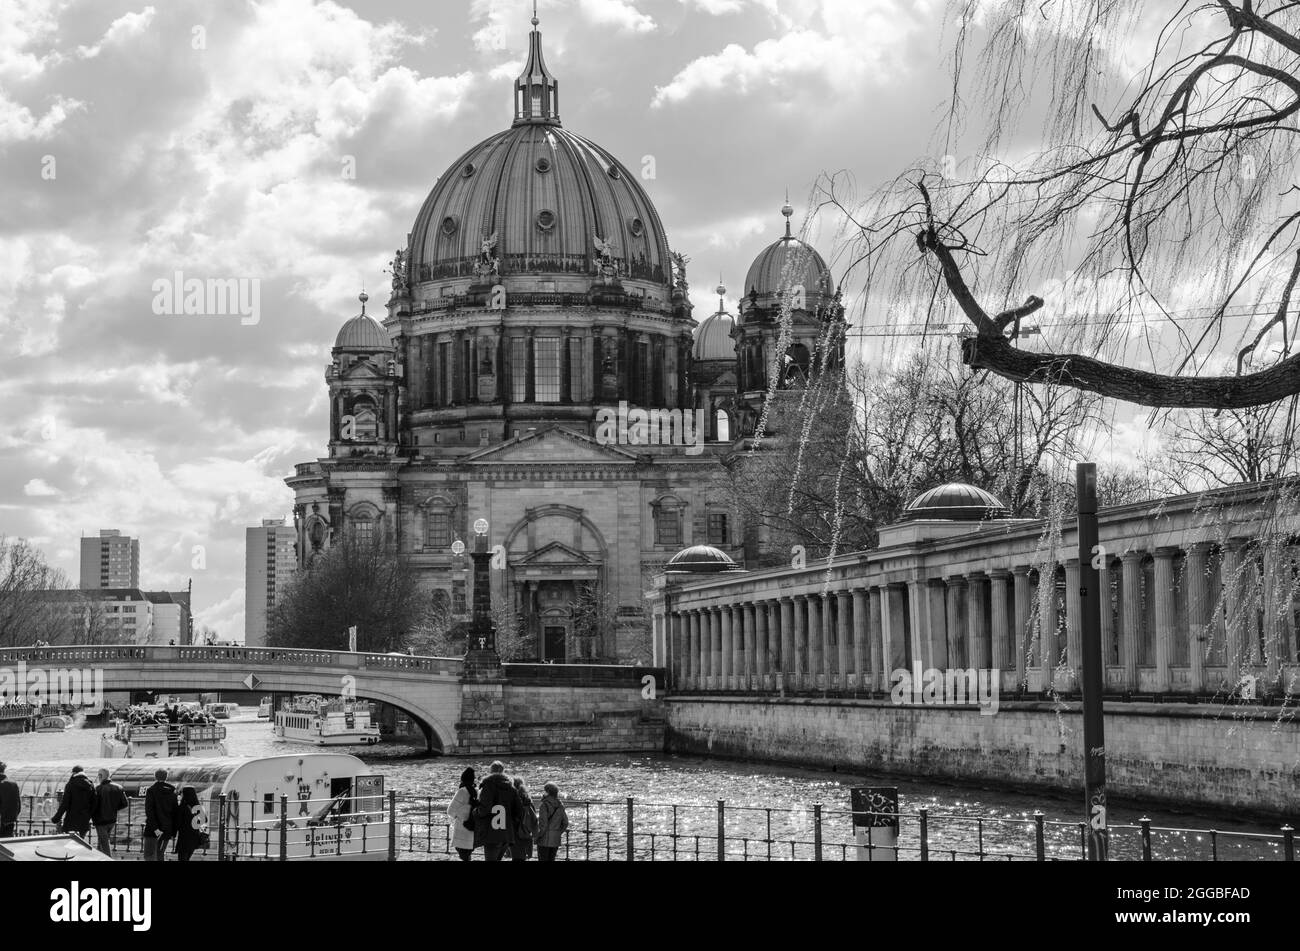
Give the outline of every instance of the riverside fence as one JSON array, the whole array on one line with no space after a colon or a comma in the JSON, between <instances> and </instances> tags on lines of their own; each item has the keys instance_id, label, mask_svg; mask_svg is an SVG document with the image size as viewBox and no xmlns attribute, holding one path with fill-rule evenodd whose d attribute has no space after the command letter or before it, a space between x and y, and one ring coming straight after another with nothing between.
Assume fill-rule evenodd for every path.
<instances>
[{"instance_id":1,"label":"riverside fence","mask_svg":"<svg viewBox=\"0 0 1300 951\"><path fill-rule=\"evenodd\" d=\"M853 837L854 819L885 817L884 813L857 812L818 802L795 808L773 808L716 801L709 805L626 800L564 800L570 824L557 858L572 861L1074 861L1087 859L1086 824L1048 819L1041 811L1029 816L964 816L919 809L912 813L887 814L898 821L897 844L885 844L869 826L865 846ZM1135 824L1110 825L1110 859L1122 861L1295 861L1295 831L1288 823L1273 834L1153 826L1147 818ZM348 820L364 853L383 853L388 860L442 860L458 858L451 845L452 828L445 798L389 793L370 813L349 813ZM195 859L237 861L326 857L313 849L314 836L299 842L305 831L282 800L270 815L259 815L255 830L232 842L240 808L224 822L209 822L211 848L196 853ZM143 856L144 799L133 799L117 828L114 853L126 859ZM35 835L58 831L42 814L46 799L25 796L17 833ZM311 827L327 835L332 823L324 822Z\"/></svg>"}]
</instances>

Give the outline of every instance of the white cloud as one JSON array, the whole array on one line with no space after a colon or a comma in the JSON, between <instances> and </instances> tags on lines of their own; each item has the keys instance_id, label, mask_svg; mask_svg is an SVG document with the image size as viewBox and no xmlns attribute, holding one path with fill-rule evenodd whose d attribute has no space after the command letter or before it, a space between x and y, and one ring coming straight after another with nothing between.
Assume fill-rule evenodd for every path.
<instances>
[{"instance_id":1,"label":"white cloud","mask_svg":"<svg viewBox=\"0 0 1300 951\"><path fill-rule=\"evenodd\" d=\"M28 481L23 488L24 495L31 497L48 497L57 496L61 494L59 490L51 486L42 479L37 478Z\"/></svg>"},{"instance_id":2,"label":"white cloud","mask_svg":"<svg viewBox=\"0 0 1300 951\"><path fill-rule=\"evenodd\" d=\"M137 13L128 13L113 22L98 43L92 46L80 46L77 54L86 59L97 57L105 46L110 46L142 34L152 22L156 12L154 7L150 6Z\"/></svg>"},{"instance_id":3,"label":"white cloud","mask_svg":"<svg viewBox=\"0 0 1300 951\"><path fill-rule=\"evenodd\" d=\"M621 30L638 33L650 32L656 29L656 25L652 17L639 11L633 4L622 0L579 0L578 5L580 12L592 23L599 26L611 26Z\"/></svg>"}]
</instances>

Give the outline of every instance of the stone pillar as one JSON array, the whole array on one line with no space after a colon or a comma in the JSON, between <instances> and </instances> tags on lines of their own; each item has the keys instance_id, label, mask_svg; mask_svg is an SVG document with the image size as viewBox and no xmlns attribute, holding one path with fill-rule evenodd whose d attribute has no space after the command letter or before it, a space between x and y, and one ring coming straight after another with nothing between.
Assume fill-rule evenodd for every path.
<instances>
[{"instance_id":1,"label":"stone pillar","mask_svg":"<svg viewBox=\"0 0 1300 951\"><path fill-rule=\"evenodd\" d=\"M1029 576L1030 566L1016 566L1013 575L1015 613L1012 646L1014 653L1017 685L1025 685L1027 676L1027 667L1029 658L1032 617L1032 589Z\"/></svg>"},{"instance_id":2,"label":"stone pillar","mask_svg":"<svg viewBox=\"0 0 1300 951\"><path fill-rule=\"evenodd\" d=\"M734 671L733 610L731 606L724 606L719 609L721 629L721 649L722 665L719 689L728 690L732 689L732 679Z\"/></svg>"},{"instance_id":3,"label":"stone pillar","mask_svg":"<svg viewBox=\"0 0 1300 951\"><path fill-rule=\"evenodd\" d=\"M1196 542L1188 547L1184 567L1183 587L1187 601L1187 630L1178 632L1179 637L1185 636L1188 640L1189 686L1194 693L1202 693L1205 688L1205 665L1206 655L1211 642L1210 618L1211 608L1208 595L1208 558L1210 546L1207 542Z\"/></svg>"},{"instance_id":4,"label":"stone pillar","mask_svg":"<svg viewBox=\"0 0 1300 951\"><path fill-rule=\"evenodd\" d=\"M989 594L991 601L991 630L990 634L991 648L991 667L1001 672L1009 669L1010 649L1013 638L1010 619L1008 617L1008 592L1011 573L1005 569L995 569L989 573Z\"/></svg>"},{"instance_id":5,"label":"stone pillar","mask_svg":"<svg viewBox=\"0 0 1300 951\"><path fill-rule=\"evenodd\" d=\"M932 668L942 669L949 666L949 657L947 635L946 587L942 579L928 579L926 591L926 601L929 641L923 654L917 655L922 668Z\"/></svg>"},{"instance_id":6,"label":"stone pillar","mask_svg":"<svg viewBox=\"0 0 1300 951\"><path fill-rule=\"evenodd\" d=\"M882 668L885 678L885 687L888 687L888 678L893 669L908 667L908 645L911 641L912 633L908 630L907 619L906 599L915 585L892 584L885 587L886 601L882 611L883 621L883 644L885 660Z\"/></svg>"},{"instance_id":7,"label":"stone pillar","mask_svg":"<svg viewBox=\"0 0 1300 951\"><path fill-rule=\"evenodd\" d=\"M1108 684L1106 668L1112 664L1112 646L1115 636L1115 629L1112 610L1112 592L1109 559L1102 558L1102 567L1097 570L1097 582L1100 593L1100 636L1102 648L1102 684L1104 690Z\"/></svg>"},{"instance_id":8,"label":"stone pillar","mask_svg":"<svg viewBox=\"0 0 1300 951\"><path fill-rule=\"evenodd\" d=\"M1049 562L1044 568L1040 568L1038 584L1039 616L1039 638L1040 652L1039 665L1041 673L1040 690L1047 691L1053 688L1053 672L1059 657L1056 634L1058 619L1055 585L1055 562Z\"/></svg>"},{"instance_id":9,"label":"stone pillar","mask_svg":"<svg viewBox=\"0 0 1300 951\"><path fill-rule=\"evenodd\" d=\"M744 654L743 689L750 692L756 688L756 654L758 647L756 626L759 609L756 604L750 603L743 607L744 617Z\"/></svg>"},{"instance_id":10,"label":"stone pillar","mask_svg":"<svg viewBox=\"0 0 1300 951\"><path fill-rule=\"evenodd\" d=\"M889 668L887 663L888 653L884 639L883 617L884 601L887 589L878 585L868 592L867 616L868 632L868 659L870 674L870 682L873 690L888 686Z\"/></svg>"},{"instance_id":11,"label":"stone pillar","mask_svg":"<svg viewBox=\"0 0 1300 951\"><path fill-rule=\"evenodd\" d=\"M1225 663L1230 684L1235 685L1243 674L1253 663L1253 632L1254 622L1248 595L1250 588L1248 583L1249 571L1247 539L1231 538L1224 549L1220 574L1225 597Z\"/></svg>"},{"instance_id":12,"label":"stone pillar","mask_svg":"<svg viewBox=\"0 0 1300 951\"><path fill-rule=\"evenodd\" d=\"M1065 562L1066 582L1066 678L1062 686L1067 691L1078 690L1082 659L1081 626L1082 600L1080 593L1080 565L1078 559L1070 559Z\"/></svg>"},{"instance_id":13,"label":"stone pillar","mask_svg":"<svg viewBox=\"0 0 1300 951\"><path fill-rule=\"evenodd\" d=\"M981 573L972 573L967 580L968 602L968 618L967 629L969 633L966 655L967 666L980 670L990 669L990 613L988 609L989 589L989 580Z\"/></svg>"},{"instance_id":14,"label":"stone pillar","mask_svg":"<svg viewBox=\"0 0 1300 951\"><path fill-rule=\"evenodd\" d=\"M822 662L824 653L823 648L823 604L819 595L809 595L805 597L806 623L805 686L811 689L818 689L821 685Z\"/></svg>"},{"instance_id":15,"label":"stone pillar","mask_svg":"<svg viewBox=\"0 0 1300 951\"><path fill-rule=\"evenodd\" d=\"M711 640L710 677L712 689L719 690L723 688L722 677L722 621L720 608L713 608L709 610Z\"/></svg>"},{"instance_id":16,"label":"stone pillar","mask_svg":"<svg viewBox=\"0 0 1300 951\"><path fill-rule=\"evenodd\" d=\"M900 625L900 630L906 629L906 637L896 647L896 654L903 658L899 666L910 668L914 662L926 667L930 644L929 623L930 613L927 580L917 579L907 583L907 611L905 622Z\"/></svg>"},{"instance_id":17,"label":"stone pillar","mask_svg":"<svg viewBox=\"0 0 1300 951\"><path fill-rule=\"evenodd\" d=\"M868 594L867 589L857 588L851 592L852 604L853 657L853 686L859 690L866 689L868 624L867 626Z\"/></svg>"},{"instance_id":18,"label":"stone pillar","mask_svg":"<svg viewBox=\"0 0 1300 951\"><path fill-rule=\"evenodd\" d=\"M770 622L770 615L773 607L772 602L765 601L757 603L755 614L755 644L754 671L756 679L756 689L763 690L768 688L768 674L770 653L769 638L773 626Z\"/></svg>"},{"instance_id":19,"label":"stone pillar","mask_svg":"<svg viewBox=\"0 0 1300 951\"><path fill-rule=\"evenodd\" d=\"M688 612L688 633L689 641L687 646L688 684L692 690L700 689L701 668L700 633L700 613L697 608Z\"/></svg>"},{"instance_id":20,"label":"stone pillar","mask_svg":"<svg viewBox=\"0 0 1300 951\"><path fill-rule=\"evenodd\" d=\"M1142 600L1143 573L1141 563L1144 553L1140 551L1130 551L1122 554L1122 624L1120 650L1121 662L1124 667L1124 688L1135 692L1139 687L1137 656L1139 636L1143 619Z\"/></svg>"},{"instance_id":21,"label":"stone pillar","mask_svg":"<svg viewBox=\"0 0 1300 951\"><path fill-rule=\"evenodd\" d=\"M852 608L849 591L836 591L837 607L837 660L836 679L838 689L842 691L849 690L849 647L851 614Z\"/></svg>"},{"instance_id":22,"label":"stone pillar","mask_svg":"<svg viewBox=\"0 0 1300 951\"><path fill-rule=\"evenodd\" d=\"M1263 649L1264 679L1270 689L1275 689L1281 685L1281 659L1286 642L1284 637L1286 630L1281 613L1283 609L1283 600L1289 601L1291 597L1289 585L1283 581L1278 542L1274 541L1263 548L1262 576L1260 582L1263 628Z\"/></svg>"},{"instance_id":23,"label":"stone pillar","mask_svg":"<svg viewBox=\"0 0 1300 951\"><path fill-rule=\"evenodd\" d=\"M934 665L961 668L969 666L965 648L966 634L968 623L966 608L966 584L964 576L951 576L946 579L947 654L948 660L947 665Z\"/></svg>"},{"instance_id":24,"label":"stone pillar","mask_svg":"<svg viewBox=\"0 0 1300 951\"><path fill-rule=\"evenodd\" d=\"M796 689L803 689L805 685L805 679L806 661L808 649L808 636L806 624L806 596L800 596L793 599L794 633L793 682Z\"/></svg>"},{"instance_id":25,"label":"stone pillar","mask_svg":"<svg viewBox=\"0 0 1300 951\"><path fill-rule=\"evenodd\" d=\"M1170 664L1174 639L1176 635L1176 595L1173 560L1179 549L1171 546L1163 546L1156 549L1154 571L1156 635L1155 639L1156 671L1156 690L1162 693L1168 693L1172 687Z\"/></svg>"},{"instance_id":26,"label":"stone pillar","mask_svg":"<svg viewBox=\"0 0 1300 951\"><path fill-rule=\"evenodd\" d=\"M779 668L779 686L782 691L795 688L794 672L795 666L794 657L796 652L794 618L795 606L792 598L784 597L780 599L780 636L781 652Z\"/></svg>"}]
</instances>

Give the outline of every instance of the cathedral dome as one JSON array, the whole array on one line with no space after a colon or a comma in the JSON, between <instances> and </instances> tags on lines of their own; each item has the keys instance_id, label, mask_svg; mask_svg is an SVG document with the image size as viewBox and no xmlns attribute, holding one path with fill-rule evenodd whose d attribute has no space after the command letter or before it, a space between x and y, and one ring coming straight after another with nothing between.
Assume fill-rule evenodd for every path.
<instances>
[{"instance_id":1,"label":"cathedral dome","mask_svg":"<svg viewBox=\"0 0 1300 951\"><path fill-rule=\"evenodd\" d=\"M733 361L736 356L735 343L731 335L735 325L735 319L725 311L724 305L726 290L725 286L720 282L716 290L719 296L719 306L718 311L701 322L694 330L693 359L699 361Z\"/></svg>"},{"instance_id":2,"label":"cathedral dome","mask_svg":"<svg viewBox=\"0 0 1300 951\"><path fill-rule=\"evenodd\" d=\"M834 284L827 264L815 249L792 235L790 224L791 206L787 203L781 210L786 219L786 234L761 251L748 269L743 290L744 295L756 294L760 301L782 297L787 287L803 286L809 310L814 308L820 296L834 295Z\"/></svg>"},{"instance_id":3,"label":"cathedral dome","mask_svg":"<svg viewBox=\"0 0 1300 951\"><path fill-rule=\"evenodd\" d=\"M964 483L948 483L924 492L908 505L903 514L903 520L924 519L938 519L968 521L981 521L987 519L1008 517L1008 510L998 498L985 490Z\"/></svg>"},{"instance_id":4,"label":"cathedral dome","mask_svg":"<svg viewBox=\"0 0 1300 951\"><path fill-rule=\"evenodd\" d=\"M360 298L362 303L362 313L348 320L339 331L334 345L335 349L362 350L392 350L393 348L385 331L375 320L365 314L365 303L368 297L363 293Z\"/></svg>"},{"instance_id":5,"label":"cathedral dome","mask_svg":"<svg viewBox=\"0 0 1300 951\"><path fill-rule=\"evenodd\" d=\"M711 546L701 544L689 547L678 552L666 563L664 571L672 573L697 573L701 574L734 571L741 570L731 557L719 549Z\"/></svg>"},{"instance_id":6,"label":"cathedral dome","mask_svg":"<svg viewBox=\"0 0 1300 951\"><path fill-rule=\"evenodd\" d=\"M410 238L409 278L414 283L473 278L485 252L499 261L499 274L506 278L598 275L602 244L616 263L618 278L662 286L664 300L671 281L669 250L660 218L636 175L601 146L562 127L558 114L558 85L541 59L540 33L531 32L529 61L516 83L516 117L512 127L470 148L439 178L417 216Z\"/></svg>"}]
</instances>

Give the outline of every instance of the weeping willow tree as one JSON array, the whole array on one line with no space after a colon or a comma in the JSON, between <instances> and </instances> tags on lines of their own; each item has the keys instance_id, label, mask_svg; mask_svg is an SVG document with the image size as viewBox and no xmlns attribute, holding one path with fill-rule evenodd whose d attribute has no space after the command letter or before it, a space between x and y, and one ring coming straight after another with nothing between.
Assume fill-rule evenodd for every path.
<instances>
[{"instance_id":1,"label":"weeping willow tree","mask_svg":"<svg viewBox=\"0 0 1300 951\"><path fill-rule=\"evenodd\" d=\"M951 92L929 155L878 188L860 192L851 173L824 174L814 192L815 215L833 220L841 236L836 253L858 322L919 327L920 335L958 332L963 364L982 379L1001 378L1033 391L1066 389L1102 399L1101 419L1112 417L1117 403L1152 409L1148 425L1173 422L1165 461L1185 476L1187 466L1209 468L1183 485L1203 489L1259 476L1271 487L1253 511L1248 556L1220 559L1220 599L1210 614L1232 630L1221 695L1242 698L1241 685L1267 669L1273 696L1293 696L1300 664L1300 528L1293 446L1300 381L1296 287L1300 277L1300 4L1286 0L1164 4L1111 0L1046 0L1040 3L953 0L945 30L951 57ZM1062 545L1070 506L1061 478L1043 502L1045 520L1038 553L1041 577L1055 577L1058 564L1075 555ZM1240 551L1240 531L1221 495L1205 495L1200 534L1219 551ZM1108 434L1076 403L1077 433L1059 448L1063 459L1082 458ZM1192 648L1208 651L1215 636L1208 630L1190 632ZM1036 630L1025 651L1038 655L1045 632Z\"/></svg>"}]
</instances>

